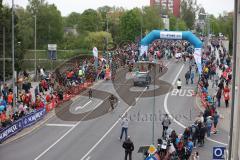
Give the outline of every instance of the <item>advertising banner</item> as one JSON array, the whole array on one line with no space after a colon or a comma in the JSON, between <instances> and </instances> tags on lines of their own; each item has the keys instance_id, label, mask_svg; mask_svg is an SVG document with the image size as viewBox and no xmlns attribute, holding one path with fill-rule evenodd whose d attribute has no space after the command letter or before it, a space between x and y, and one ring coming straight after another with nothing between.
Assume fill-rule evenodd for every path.
<instances>
[{"instance_id":1,"label":"advertising banner","mask_svg":"<svg viewBox=\"0 0 240 160\"><path fill-rule=\"evenodd\" d=\"M144 53L147 54L148 48L148 46L145 46L141 45L140 50L140 55L141 57Z\"/></svg>"},{"instance_id":2,"label":"advertising banner","mask_svg":"<svg viewBox=\"0 0 240 160\"><path fill-rule=\"evenodd\" d=\"M181 40L182 38L182 32L177 32L167 31L163 31L165 32L160 32L160 39L166 39Z\"/></svg>"},{"instance_id":3,"label":"advertising banner","mask_svg":"<svg viewBox=\"0 0 240 160\"><path fill-rule=\"evenodd\" d=\"M22 117L23 124L23 128L25 128L34 124L38 121L44 117L45 113L45 108L43 109L41 109L24 117L23 119Z\"/></svg>"},{"instance_id":4,"label":"advertising banner","mask_svg":"<svg viewBox=\"0 0 240 160\"><path fill-rule=\"evenodd\" d=\"M93 56L97 58L98 58L98 50L95 46L93 49Z\"/></svg>"},{"instance_id":5,"label":"advertising banner","mask_svg":"<svg viewBox=\"0 0 240 160\"><path fill-rule=\"evenodd\" d=\"M30 126L34 124L44 117L45 113L45 108L43 109L41 109L26 116L12 123L11 126L9 126L1 130L0 131L0 142L2 142L12 136L16 134L21 131L21 130Z\"/></svg>"},{"instance_id":6,"label":"advertising banner","mask_svg":"<svg viewBox=\"0 0 240 160\"><path fill-rule=\"evenodd\" d=\"M97 69L98 65L98 50L95 46L93 49L94 63L95 68Z\"/></svg>"},{"instance_id":7,"label":"advertising banner","mask_svg":"<svg viewBox=\"0 0 240 160\"><path fill-rule=\"evenodd\" d=\"M22 124L22 120L17 120L19 121L14 122L11 126L7 127L4 129L0 131L0 142L2 142L12 136L16 134L23 129Z\"/></svg>"},{"instance_id":8,"label":"advertising banner","mask_svg":"<svg viewBox=\"0 0 240 160\"><path fill-rule=\"evenodd\" d=\"M202 57L201 48L195 48L194 53L194 58L197 65L199 74L203 73L202 72L202 68L201 57Z\"/></svg>"}]
</instances>

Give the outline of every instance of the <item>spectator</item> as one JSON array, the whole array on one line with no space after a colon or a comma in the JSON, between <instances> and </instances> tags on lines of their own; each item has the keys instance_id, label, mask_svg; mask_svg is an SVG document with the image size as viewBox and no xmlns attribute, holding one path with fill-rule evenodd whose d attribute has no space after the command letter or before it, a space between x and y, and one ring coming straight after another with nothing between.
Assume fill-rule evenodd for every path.
<instances>
[{"instance_id":1,"label":"spectator","mask_svg":"<svg viewBox=\"0 0 240 160\"><path fill-rule=\"evenodd\" d=\"M186 85L187 84L188 84L190 77L190 71L187 71L185 74Z\"/></svg>"},{"instance_id":2,"label":"spectator","mask_svg":"<svg viewBox=\"0 0 240 160\"><path fill-rule=\"evenodd\" d=\"M119 140L120 138L120 142L122 139L123 133L125 133L125 140L127 140L128 134L128 128L129 118L128 120L127 115L125 115L122 120L121 125L122 129L121 130L121 134Z\"/></svg>"},{"instance_id":3,"label":"spectator","mask_svg":"<svg viewBox=\"0 0 240 160\"><path fill-rule=\"evenodd\" d=\"M200 147L202 147L203 146L205 141L204 142L206 131L206 129L203 123L199 123L199 127L200 129L199 133L198 142L200 143Z\"/></svg>"},{"instance_id":4,"label":"spectator","mask_svg":"<svg viewBox=\"0 0 240 160\"><path fill-rule=\"evenodd\" d=\"M219 108L221 104L222 91L223 90L219 88L216 94L217 104Z\"/></svg>"},{"instance_id":5,"label":"spectator","mask_svg":"<svg viewBox=\"0 0 240 160\"><path fill-rule=\"evenodd\" d=\"M213 116L214 132L215 135L217 132L217 126L219 119L220 116L219 115L217 112L216 110Z\"/></svg>"},{"instance_id":6,"label":"spectator","mask_svg":"<svg viewBox=\"0 0 240 160\"><path fill-rule=\"evenodd\" d=\"M7 97L7 101L9 105L13 105L13 95L12 91L10 91Z\"/></svg>"},{"instance_id":7,"label":"spectator","mask_svg":"<svg viewBox=\"0 0 240 160\"><path fill-rule=\"evenodd\" d=\"M162 137L165 137L166 131L170 125L171 123L171 121L168 115L169 114L165 114L165 117L163 121L162 122L163 130Z\"/></svg>"},{"instance_id":8,"label":"spectator","mask_svg":"<svg viewBox=\"0 0 240 160\"><path fill-rule=\"evenodd\" d=\"M194 76L195 78L194 73L195 72L191 72L190 76L191 82L192 85L194 82Z\"/></svg>"},{"instance_id":9,"label":"spectator","mask_svg":"<svg viewBox=\"0 0 240 160\"><path fill-rule=\"evenodd\" d=\"M186 149L187 147L187 156L186 156L187 158L188 160L191 155L193 149L193 145L194 146L191 138L189 138L187 142Z\"/></svg>"},{"instance_id":10,"label":"spectator","mask_svg":"<svg viewBox=\"0 0 240 160\"><path fill-rule=\"evenodd\" d=\"M132 160L132 153L134 149L134 145L130 138L130 136L128 136L128 137L124 142L122 146L125 150L125 160L127 160L128 155L129 156L129 160Z\"/></svg>"},{"instance_id":11,"label":"spectator","mask_svg":"<svg viewBox=\"0 0 240 160\"><path fill-rule=\"evenodd\" d=\"M197 141L199 133L199 127L198 129L197 120L191 127L191 131L192 139L194 147L195 149L196 147Z\"/></svg>"},{"instance_id":12,"label":"spectator","mask_svg":"<svg viewBox=\"0 0 240 160\"><path fill-rule=\"evenodd\" d=\"M212 127L213 121L211 116L208 116L206 122L207 132L207 136L210 137Z\"/></svg>"},{"instance_id":13,"label":"spectator","mask_svg":"<svg viewBox=\"0 0 240 160\"><path fill-rule=\"evenodd\" d=\"M228 85L226 85L223 91L224 91L224 95L225 105L227 109L229 106L230 93L230 89L229 89Z\"/></svg>"}]
</instances>

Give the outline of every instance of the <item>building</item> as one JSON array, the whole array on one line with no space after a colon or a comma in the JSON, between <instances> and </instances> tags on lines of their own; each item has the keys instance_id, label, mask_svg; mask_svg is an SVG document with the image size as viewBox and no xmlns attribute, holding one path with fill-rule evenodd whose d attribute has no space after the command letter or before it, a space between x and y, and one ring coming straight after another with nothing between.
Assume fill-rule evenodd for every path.
<instances>
[{"instance_id":1,"label":"building","mask_svg":"<svg viewBox=\"0 0 240 160\"><path fill-rule=\"evenodd\" d=\"M78 33L75 27L64 27L64 35L66 36L67 35L71 35L69 34L76 36L78 35Z\"/></svg>"},{"instance_id":2,"label":"building","mask_svg":"<svg viewBox=\"0 0 240 160\"><path fill-rule=\"evenodd\" d=\"M174 13L172 14L176 17L180 17L180 6L181 0L150 0L150 6L157 6L162 10L166 10L167 13Z\"/></svg>"}]
</instances>

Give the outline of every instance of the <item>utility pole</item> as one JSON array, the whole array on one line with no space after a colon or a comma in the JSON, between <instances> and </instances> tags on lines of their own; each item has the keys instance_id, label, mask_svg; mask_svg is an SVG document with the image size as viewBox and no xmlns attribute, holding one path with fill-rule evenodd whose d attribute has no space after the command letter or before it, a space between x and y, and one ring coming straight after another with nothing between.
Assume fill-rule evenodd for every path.
<instances>
[{"instance_id":1,"label":"utility pole","mask_svg":"<svg viewBox=\"0 0 240 160\"><path fill-rule=\"evenodd\" d=\"M15 107L16 101L16 95L15 91L16 93L15 86L15 77L16 79L15 74L15 57L14 42L14 36L15 38L14 33L14 0L12 0L12 79L13 95L13 108Z\"/></svg>"},{"instance_id":2,"label":"utility pole","mask_svg":"<svg viewBox=\"0 0 240 160\"><path fill-rule=\"evenodd\" d=\"M153 80L154 84L153 95L154 93L153 98L153 102L152 115L152 119L153 117L152 122L152 143L154 146L155 142L155 103L156 99L155 101L156 97L155 84L156 86L155 82L156 83L155 81L156 77L156 71L157 63L155 61L156 61L154 56L154 63L153 62L154 66L153 64L154 68L154 82Z\"/></svg>"},{"instance_id":3,"label":"utility pole","mask_svg":"<svg viewBox=\"0 0 240 160\"><path fill-rule=\"evenodd\" d=\"M232 97L231 114L230 131L229 136L230 134L229 145L229 149L228 147L229 152L228 156L228 160L239 160L240 158L240 130L239 132L240 124L240 110L239 105L240 91L239 93L240 85L240 80L239 76L240 68L236 66L240 66L240 34L240 6L240 0L234 0L234 17L233 46L233 74L232 93Z\"/></svg>"},{"instance_id":4,"label":"utility pole","mask_svg":"<svg viewBox=\"0 0 240 160\"><path fill-rule=\"evenodd\" d=\"M3 82L5 85L5 26L3 26Z\"/></svg>"},{"instance_id":5,"label":"utility pole","mask_svg":"<svg viewBox=\"0 0 240 160\"><path fill-rule=\"evenodd\" d=\"M34 37L34 50L35 64L35 79L37 82L38 78L37 71L37 67L36 54L36 35L37 37L36 33L37 35L36 28L36 13L34 17L34 23L35 21L34 26L34 32L35 30L34 34L35 32Z\"/></svg>"},{"instance_id":6,"label":"utility pole","mask_svg":"<svg viewBox=\"0 0 240 160\"><path fill-rule=\"evenodd\" d=\"M107 34L108 32L108 13L107 15ZM108 35L107 37L107 52L108 50Z\"/></svg>"}]
</instances>

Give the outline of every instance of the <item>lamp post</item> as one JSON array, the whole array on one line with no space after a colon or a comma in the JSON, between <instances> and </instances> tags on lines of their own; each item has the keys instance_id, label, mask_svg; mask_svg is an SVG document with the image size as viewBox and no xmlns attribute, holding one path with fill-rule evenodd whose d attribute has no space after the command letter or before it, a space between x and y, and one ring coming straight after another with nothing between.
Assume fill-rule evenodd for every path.
<instances>
[{"instance_id":1,"label":"lamp post","mask_svg":"<svg viewBox=\"0 0 240 160\"><path fill-rule=\"evenodd\" d=\"M12 79L13 95L13 109L15 106L16 100L15 85L15 64L14 66L15 62L15 56L14 41L14 36L15 38L14 33L14 0L12 0Z\"/></svg>"},{"instance_id":2,"label":"lamp post","mask_svg":"<svg viewBox=\"0 0 240 160\"><path fill-rule=\"evenodd\" d=\"M5 85L5 26L3 26L3 82Z\"/></svg>"},{"instance_id":3,"label":"lamp post","mask_svg":"<svg viewBox=\"0 0 240 160\"><path fill-rule=\"evenodd\" d=\"M153 116L151 117L153 117L152 124L152 143L154 146L155 142L154 144L155 132L154 134L155 130L155 98L156 94L155 90L155 86L156 72L157 63L154 63L154 79L153 84L154 82L153 95L153 107L152 112Z\"/></svg>"},{"instance_id":4,"label":"lamp post","mask_svg":"<svg viewBox=\"0 0 240 160\"><path fill-rule=\"evenodd\" d=\"M34 34L35 32L34 37L34 55L35 61L34 66L35 68L34 72L35 70L35 74L36 82L38 80L37 69L36 53L36 35L37 37L36 33L37 35L36 28L36 15L35 13L34 20L34 32L35 30Z\"/></svg>"}]
</instances>

